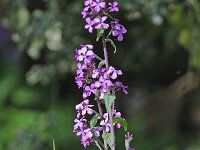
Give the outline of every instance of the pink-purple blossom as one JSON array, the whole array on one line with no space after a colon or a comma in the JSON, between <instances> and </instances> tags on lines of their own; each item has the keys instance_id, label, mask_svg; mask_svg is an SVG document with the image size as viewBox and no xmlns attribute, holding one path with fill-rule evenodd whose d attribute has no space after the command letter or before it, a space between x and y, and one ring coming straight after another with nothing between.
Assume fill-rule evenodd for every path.
<instances>
[{"instance_id":1,"label":"pink-purple blossom","mask_svg":"<svg viewBox=\"0 0 200 150\"><path fill-rule=\"evenodd\" d=\"M86 20L87 24L85 26L86 30L87 28L89 32L92 33L93 31L94 23L95 22L90 19L90 18L86 18Z\"/></svg>"},{"instance_id":2,"label":"pink-purple blossom","mask_svg":"<svg viewBox=\"0 0 200 150\"><path fill-rule=\"evenodd\" d=\"M108 3L109 7L110 8L108 8L110 12L118 12L119 10L118 6L118 2L114 1L116 2L110 2Z\"/></svg>"},{"instance_id":3,"label":"pink-purple blossom","mask_svg":"<svg viewBox=\"0 0 200 150\"><path fill-rule=\"evenodd\" d=\"M100 10L105 8L106 7L106 3L102 0L94 0L91 6L93 6L96 13L97 11L97 13L100 12Z\"/></svg>"},{"instance_id":4,"label":"pink-purple blossom","mask_svg":"<svg viewBox=\"0 0 200 150\"><path fill-rule=\"evenodd\" d=\"M104 29L108 29L109 28L109 24L105 23L105 22L108 17L106 16L104 16L100 18L96 18L95 17L94 22L96 25L95 24L95 29L100 29L100 28Z\"/></svg>"},{"instance_id":5,"label":"pink-purple blossom","mask_svg":"<svg viewBox=\"0 0 200 150\"><path fill-rule=\"evenodd\" d=\"M125 27L123 25L119 24L119 20L115 19L115 20L111 22L112 26L113 31L112 29L112 34L115 38L116 36L118 41L122 41L123 39L123 34L127 33L127 31Z\"/></svg>"}]
</instances>

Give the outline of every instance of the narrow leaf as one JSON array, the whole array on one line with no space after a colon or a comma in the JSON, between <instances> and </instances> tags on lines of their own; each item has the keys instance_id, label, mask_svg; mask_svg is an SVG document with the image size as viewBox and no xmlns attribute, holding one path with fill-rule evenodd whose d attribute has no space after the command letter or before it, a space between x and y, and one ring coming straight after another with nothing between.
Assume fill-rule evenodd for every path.
<instances>
[{"instance_id":1,"label":"narrow leaf","mask_svg":"<svg viewBox=\"0 0 200 150\"><path fill-rule=\"evenodd\" d=\"M112 39L111 40L110 38L106 40L109 41L114 48L114 53L116 53L117 49L115 44Z\"/></svg>"}]
</instances>

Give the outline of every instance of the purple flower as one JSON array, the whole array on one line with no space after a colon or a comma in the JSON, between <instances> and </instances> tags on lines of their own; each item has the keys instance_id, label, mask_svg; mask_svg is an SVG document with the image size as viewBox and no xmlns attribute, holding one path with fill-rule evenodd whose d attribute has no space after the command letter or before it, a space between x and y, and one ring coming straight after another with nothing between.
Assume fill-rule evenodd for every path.
<instances>
[{"instance_id":1,"label":"purple flower","mask_svg":"<svg viewBox=\"0 0 200 150\"><path fill-rule=\"evenodd\" d=\"M107 131L107 134L110 130L109 118L108 113L105 113L103 116L104 120L101 121L100 124L103 128L106 133Z\"/></svg>"},{"instance_id":2,"label":"purple flower","mask_svg":"<svg viewBox=\"0 0 200 150\"><path fill-rule=\"evenodd\" d=\"M84 63L83 65L80 63L78 63L77 66L77 71L76 72L79 77L83 77L84 75L84 71L82 70L86 69L86 65Z\"/></svg>"},{"instance_id":3,"label":"purple flower","mask_svg":"<svg viewBox=\"0 0 200 150\"><path fill-rule=\"evenodd\" d=\"M75 79L75 81L78 86L78 88L84 87L83 86L82 78L78 76L76 76Z\"/></svg>"},{"instance_id":4,"label":"purple flower","mask_svg":"<svg viewBox=\"0 0 200 150\"><path fill-rule=\"evenodd\" d=\"M84 19L88 14L89 7L85 7L81 12L81 13Z\"/></svg>"},{"instance_id":5,"label":"purple flower","mask_svg":"<svg viewBox=\"0 0 200 150\"><path fill-rule=\"evenodd\" d=\"M101 0L95 0L91 6L95 7L94 8L94 11L98 13L101 9L102 7L102 9L106 7L106 3Z\"/></svg>"},{"instance_id":6,"label":"purple flower","mask_svg":"<svg viewBox=\"0 0 200 150\"><path fill-rule=\"evenodd\" d=\"M91 6L92 5L94 0L86 0L84 3L85 6Z\"/></svg>"},{"instance_id":7,"label":"purple flower","mask_svg":"<svg viewBox=\"0 0 200 150\"><path fill-rule=\"evenodd\" d=\"M121 82L117 81L115 84L116 89L117 91L122 89L125 94L128 94L128 91L126 90L128 87L129 86L124 86Z\"/></svg>"},{"instance_id":8,"label":"purple flower","mask_svg":"<svg viewBox=\"0 0 200 150\"><path fill-rule=\"evenodd\" d=\"M99 77L100 71L99 69L95 69L94 71L93 69L92 78L94 78L94 79Z\"/></svg>"},{"instance_id":9,"label":"purple flower","mask_svg":"<svg viewBox=\"0 0 200 150\"><path fill-rule=\"evenodd\" d=\"M78 62L83 62L83 60L85 64L91 63L90 62L95 58L94 54L93 50L92 52L93 46L91 45L81 45L81 48L80 49L76 49L76 55L75 56L76 60L80 61Z\"/></svg>"},{"instance_id":10,"label":"purple flower","mask_svg":"<svg viewBox=\"0 0 200 150\"><path fill-rule=\"evenodd\" d=\"M74 130L78 129L79 128L83 128L86 123L87 120L86 119L85 120L83 116L81 119L77 119L77 117L74 121L75 125L74 123Z\"/></svg>"},{"instance_id":11,"label":"purple flower","mask_svg":"<svg viewBox=\"0 0 200 150\"><path fill-rule=\"evenodd\" d=\"M92 136L93 136L91 131L89 128L85 130L84 131L82 135L81 142L82 146L83 144L85 148L90 145L91 142L92 144L93 140Z\"/></svg>"},{"instance_id":12,"label":"purple flower","mask_svg":"<svg viewBox=\"0 0 200 150\"><path fill-rule=\"evenodd\" d=\"M83 97L84 99L90 96L91 94L92 93L97 94L97 89L96 91L95 86L96 85L92 84L89 86L85 86L83 94Z\"/></svg>"},{"instance_id":13,"label":"purple flower","mask_svg":"<svg viewBox=\"0 0 200 150\"><path fill-rule=\"evenodd\" d=\"M106 16L101 17L103 18L95 18L94 21L96 25L95 24L95 29L101 29L99 28L108 29L109 28L109 24L104 23L108 17Z\"/></svg>"},{"instance_id":14,"label":"purple flower","mask_svg":"<svg viewBox=\"0 0 200 150\"><path fill-rule=\"evenodd\" d=\"M123 25L119 24L119 22L116 18L112 23L111 21L113 32L112 30L112 35L115 36L116 36L118 41L122 41L123 39L123 34L127 33L127 31Z\"/></svg>"},{"instance_id":15,"label":"purple flower","mask_svg":"<svg viewBox=\"0 0 200 150\"><path fill-rule=\"evenodd\" d=\"M108 8L110 12L118 12L119 10L118 6L118 2L113 2L111 3L112 2L108 3L109 7L110 8Z\"/></svg>"},{"instance_id":16,"label":"purple flower","mask_svg":"<svg viewBox=\"0 0 200 150\"><path fill-rule=\"evenodd\" d=\"M110 66L107 72L106 71L107 75L111 75L112 80L113 79L116 79L118 75L122 75L122 71L120 70L115 70L115 68L111 66Z\"/></svg>"},{"instance_id":17,"label":"purple flower","mask_svg":"<svg viewBox=\"0 0 200 150\"><path fill-rule=\"evenodd\" d=\"M93 130L93 132L96 137L100 137L100 131L102 131L102 127L94 127Z\"/></svg>"},{"instance_id":18,"label":"purple flower","mask_svg":"<svg viewBox=\"0 0 200 150\"><path fill-rule=\"evenodd\" d=\"M86 18L86 20L87 24L85 26L86 30L87 28L89 32L92 33L93 31L94 20L93 22L90 18Z\"/></svg>"},{"instance_id":19,"label":"purple flower","mask_svg":"<svg viewBox=\"0 0 200 150\"><path fill-rule=\"evenodd\" d=\"M81 114L83 117L86 113L91 115L92 113L93 115L93 110L90 108L94 106L93 105L89 105L89 100L87 100L89 99L85 100L81 103L77 105L76 106L77 113Z\"/></svg>"}]
</instances>

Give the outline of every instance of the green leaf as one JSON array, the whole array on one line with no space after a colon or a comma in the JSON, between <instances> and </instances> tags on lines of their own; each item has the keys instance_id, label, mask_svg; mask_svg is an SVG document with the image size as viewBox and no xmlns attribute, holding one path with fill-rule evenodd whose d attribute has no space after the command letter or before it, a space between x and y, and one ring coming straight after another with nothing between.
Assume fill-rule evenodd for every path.
<instances>
[{"instance_id":1,"label":"green leaf","mask_svg":"<svg viewBox=\"0 0 200 150\"><path fill-rule=\"evenodd\" d=\"M105 63L105 61L103 60L99 63L98 68L101 68Z\"/></svg>"},{"instance_id":2,"label":"green leaf","mask_svg":"<svg viewBox=\"0 0 200 150\"><path fill-rule=\"evenodd\" d=\"M53 150L56 150L55 146L55 142L53 138Z\"/></svg>"},{"instance_id":3,"label":"green leaf","mask_svg":"<svg viewBox=\"0 0 200 150\"><path fill-rule=\"evenodd\" d=\"M114 48L114 53L116 53L117 49L115 44L112 39L111 40L110 38L106 40L109 41Z\"/></svg>"},{"instance_id":4,"label":"green leaf","mask_svg":"<svg viewBox=\"0 0 200 150\"><path fill-rule=\"evenodd\" d=\"M106 94L104 97L105 104L107 112L109 112L111 109L112 104L116 98L114 95L110 94Z\"/></svg>"},{"instance_id":5,"label":"green leaf","mask_svg":"<svg viewBox=\"0 0 200 150\"><path fill-rule=\"evenodd\" d=\"M98 29L97 32L97 36L96 41L100 41L99 40L102 36L104 33L104 29L102 28L100 29Z\"/></svg>"},{"instance_id":6,"label":"green leaf","mask_svg":"<svg viewBox=\"0 0 200 150\"><path fill-rule=\"evenodd\" d=\"M119 123L123 126L125 131L127 131L127 122L124 118L118 117L114 117L113 119L113 123Z\"/></svg>"},{"instance_id":7,"label":"green leaf","mask_svg":"<svg viewBox=\"0 0 200 150\"><path fill-rule=\"evenodd\" d=\"M101 116L99 114L95 114L97 115L94 115L90 121L90 126L91 128L95 127L96 124L99 119L101 119Z\"/></svg>"},{"instance_id":8,"label":"green leaf","mask_svg":"<svg viewBox=\"0 0 200 150\"><path fill-rule=\"evenodd\" d=\"M111 148L111 133L107 133L103 132L102 137Z\"/></svg>"}]
</instances>

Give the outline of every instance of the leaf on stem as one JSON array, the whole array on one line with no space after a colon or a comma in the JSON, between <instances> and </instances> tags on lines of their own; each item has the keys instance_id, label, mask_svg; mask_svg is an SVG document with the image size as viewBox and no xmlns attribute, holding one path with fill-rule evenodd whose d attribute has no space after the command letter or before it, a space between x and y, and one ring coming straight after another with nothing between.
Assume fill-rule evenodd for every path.
<instances>
[{"instance_id":1,"label":"leaf on stem","mask_svg":"<svg viewBox=\"0 0 200 150\"><path fill-rule=\"evenodd\" d=\"M118 117L114 117L113 119L113 123L120 123L123 127L126 132L127 130L127 122L124 118Z\"/></svg>"},{"instance_id":2,"label":"leaf on stem","mask_svg":"<svg viewBox=\"0 0 200 150\"><path fill-rule=\"evenodd\" d=\"M101 118L100 114L95 114L97 115L94 115L90 121L90 128L96 127L95 126L96 124L99 119L101 119Z\"/></svg>"},{"instance_id":3,"label":"leaf on stem","mask_svg":"<svg viewBox=\"0 0 200 150\"><path fill-rule=\"evenodd\" d=\"M96 41L100 41L99 40L102 36L104 33L104 29L102 28L100 29L98 29L97 32L97 36Z\"/></svg>"},{"instance_id":4,"label":"leaf on stem","mask_svg":"<svg viewBox=\"0 0 200 150\"><path fill-rule=\"evenodd\" d=\"M108 37L107 41L110 42L114 49L114 53L116 53L117 49L115 44L113 40L109 38Z\"/></svg>"},{"instance_id":5,"label":"leaf on stem","mask_svg":"<svg viewBox=\"0 0 200 150\"><path fill-rule=\"evenodd\" d=\"M102 137L111 148L111 133L109 133L103 132Z\"/></svg>"},{"instance_id":6,"label":"leaf on stem","mask_svg":"<svg viewBox=\"0 0 200 150\"><path fill-rule=\"evenodd\" d=\"M111 107L113 103L116 98L114 95L110 94L106 94L104 97L104 100L107 112L109 112L111 109Z\"/></svg>"}]
</instances>

